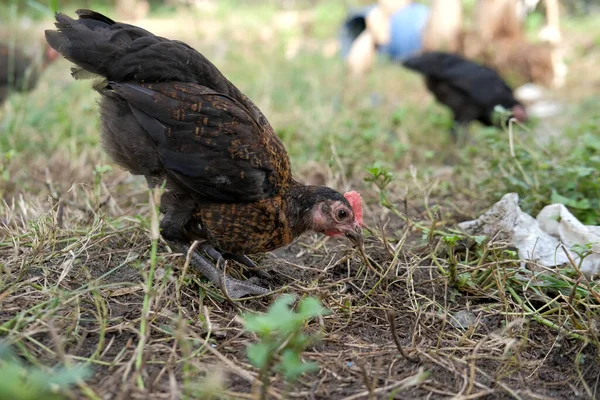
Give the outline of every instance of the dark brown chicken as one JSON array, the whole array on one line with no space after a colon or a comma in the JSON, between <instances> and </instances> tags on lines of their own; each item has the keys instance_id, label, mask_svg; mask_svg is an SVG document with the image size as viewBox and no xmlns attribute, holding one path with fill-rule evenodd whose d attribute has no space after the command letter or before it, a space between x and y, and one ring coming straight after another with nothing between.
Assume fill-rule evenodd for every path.
<instances>
[{"instance_id":1,"label":"dark brown chicken","mask_svg":"<svg viewBox=\"0 0 600 400\"><path fill-rule=\"evenodd\" d=\"M36 61L35 59L26 55L21 51L4 43L0 43L0 105L4 102L11 91L25 92L31 90L36 86L40 73L53 61L58 58L59 54L51 48L46 46L41 63Z\"/></svg>"},{"instance_id":2,"label":"dark brown chicken","mask_svg":"<svg viewBox=\"0 0 600 400\"><path fill-rule=\"evenodd\" d=\"M527 114L523 106L514 98L512 90L500 76L492 69L465 59L457 55L441 52L428 52L410 58L404 61L403 65L408 68L424 75L428 89L435 96L436 100L450 108L453 114L454 122L451 133L456 142L459 129L464 130L469 123L476 120L487 126L494 126L493 114L495 106L499 105L512 111L512 115L519 121L527 121Z\"/></svg>"},{"instance_id":3,"label":"dark brown chicken","mask_svg":"<svg viewBox=\"0 0 600 400\"><path fill-rule=\"evenodd\" d=\"M46 31L47 42L66 58L77 65L73 70L74 78L98 75L106 79L96 87L102 96L100 105L103 145L114 161L135 175L144 175L151 187L166 183L167 191L161 200L161 234L174 250L185 253L194 239L202 242L201 250L218 261L223 255L253 268L255 264L245 255L269 251L290 243L303 232L316 231L331 236L344 235L357 245L362 244L362 214L359 195L353 191L344 196L329 187L304 186L292 178L289 159L284 146L260 110L230 82L201 54L184 43L159 37L136 26L119 23L90 10L78 10L79 19L75 20L61 13L56 14L56 31ZM265 293L265 289L248 282L226 277L224 284L231 297ZM191 261L215 285L220 286L223 275L204 255L194 253Z\"/></svg>"}]
</instances>

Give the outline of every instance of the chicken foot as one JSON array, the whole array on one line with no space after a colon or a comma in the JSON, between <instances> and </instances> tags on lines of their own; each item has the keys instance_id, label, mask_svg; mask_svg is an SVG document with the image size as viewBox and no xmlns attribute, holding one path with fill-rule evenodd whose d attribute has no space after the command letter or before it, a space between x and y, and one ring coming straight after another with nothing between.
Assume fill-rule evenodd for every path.
<instances>
[{"instance_id":1,"label":"chicken foot","mask_svg":"<svg viewBox=\"0 0 600 400\"><path fill-rule=\"evenodd\" d=\"M217 266L225 259L233 260L251 269L256 276L262 279L270 279L271 275L266 272L261 270L255 262L245 255L236 254L230 253L221 253L208 243L204 243L198 246L199 250L204 251L212 258L216 261Z\"/></svg>"},{"instance_id":2,"label":"chicken foot","mask_svg":"<svg viewBox=\"0 0 600 400\"><path fill-rule=\"evenodd\" d=\"M204 257L194 251L191 255L191 264L205 277L217 287L225 289L228 296L235 300L250 295L263 295L270 291L253 283L256 279L252 278L244 282L227 276L212 263ZM182 253L186 255L190 248L189 244L178 241L167 241L170 248L174 251ZM214 248L211 249L219 255Z\"/></svg>"},{"instance_id":3,"label":"chicken foot","mask_svg":"<svg viewBox=\"0 0 600 400\"><path fill-rule=\"evenodd\" d=\"M457 148L462 148L470 142L470 135L468 127L468 122L455 121L452 126L450 130L451 137Z\"/></svg>"}]
</instances>

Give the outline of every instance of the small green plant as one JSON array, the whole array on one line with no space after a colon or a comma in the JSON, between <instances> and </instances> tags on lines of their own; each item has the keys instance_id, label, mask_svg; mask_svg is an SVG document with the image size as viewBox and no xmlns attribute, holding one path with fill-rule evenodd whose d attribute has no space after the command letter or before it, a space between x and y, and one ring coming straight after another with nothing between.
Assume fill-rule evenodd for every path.
<instances>
[{"instance_id":1,"label":"small green plant","mask_svg":"<svg viewBox=\"0 0 600 400\"><path fill-rule=\"evenodd\" d=\"M373 183L378 189L380 197L380 201L383 206L388 208L392 208L392 204L388 201L386 188L394 178L393 174L383 167L381 165L379 162L375 162L372 167L367 168L367 173L369 174L364 180L367 182Z\"/></svg>"},{"instance_id":2,"label":"small green plant","mask_svg":"<svg viewBox=\"0 0 600 400\"><path fill-rule=\"evenodd\" d=\"M78 382L82 381L89 376L89 371L83 367L79 366L67 367L60 368L50 372L40 368L25 366L15 355L6 343L0 342L0 392L0 399L22 400L53 399L61 399L65 398L63 391L67 389Z\"/></svg>"},{"instance_id":3,"label":"small green plant","mask_svg":"<svg viewBox=\"0 0 600 400\"><path fill-rule=\"evenodd\" d=\"M302 352L315 340L315 336L310 336L303 333L304 326L312 318L322 316L329 313L328 309L323 308L319 300L309 297L300 301L295 312L290 307L295 298L291 295L283 295L273 303L266 314L247 314L243 317L246 331L254 333L259 337L260 342L249 345L247 349L247 357L254 366L260 369L260 378L262 382L261 399L266 399L269 383L269 376L275 372L281 372L285 378L287 382L293 382L305 373L318 370L318 364L310 362L304 362L301 357Z\"/></svg>"},{"instance_id":4,"label":"small green plant","mask_svg":"<svg viewBox=\"0 0 600 400\"><path fill-rule=\"evenodd\" d=\"M511 115L511 111L500 105L496 105L494 108L492 116L492 121L496 124L505 127L505 123Z\"/></svg>"},{"instance_id":5,"label":"small green plant","mask_svg":"<svg viewBox=\"0 0 600 400\"><path fill-rule=\"evenodd\" d=\"M461 239L461 236L457 235L447 235L442 237L442 240L446 246L449 256L449 268L450 282L452 286L459 287L459 281L458 277L457 268L458 261L455 254L455 248L458 243Z\"/></svg>"},{"instance_id":6,"label":"small green plant","mask_svg":"<svg viewBox=\"0 0 600 400\"><path fill-rule=\"evenodd\" d=\"M8 167L8 166L11 161L15 156L16 153L14 149L11 149L4 153L0 153L0 175L1 179L5 181L9 181L10 177L10 173Z\"/></svg>"}]
</instances>

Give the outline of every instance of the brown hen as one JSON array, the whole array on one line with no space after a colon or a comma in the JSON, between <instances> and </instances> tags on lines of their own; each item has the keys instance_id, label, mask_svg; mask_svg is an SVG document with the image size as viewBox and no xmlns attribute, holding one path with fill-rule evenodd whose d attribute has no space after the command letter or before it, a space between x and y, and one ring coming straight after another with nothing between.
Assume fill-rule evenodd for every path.
<instances>
[{"instance_id":1,"label":"brown hen","mask_svg":"<svg viewBox=\"0 0 600 400\"><path fill-rule=\"evenodd\" d=\"M357 245L362 245L362 214L359 195L353 191L344 196L331 188L302 185L292 178L289 159L284 146L260 110L230 82L201 54L184 43L159 37L138 27L114 21L91 10L78 10L79 20L74 20L61 13L56 14L56 31L46 31L47 42L66 58L78 66L72 70L75 78L98 75L106 79L96 87L102 96L100 105L103 145L113 160L133 174L144 175L151 187L166 183L167 190L161 200L161 233L172 249L186 253L192 241L201 241L200 249L217 261L224 257L234 259L250 267L257 267L246 255L270 251L290 243L303 232L316 231L331 236L344 235ZM223 283L232 298L265 293L265 289L249 282L226 277L204 255L193 253L191 262L218 287Z\"/></svg>"}]
</instances>

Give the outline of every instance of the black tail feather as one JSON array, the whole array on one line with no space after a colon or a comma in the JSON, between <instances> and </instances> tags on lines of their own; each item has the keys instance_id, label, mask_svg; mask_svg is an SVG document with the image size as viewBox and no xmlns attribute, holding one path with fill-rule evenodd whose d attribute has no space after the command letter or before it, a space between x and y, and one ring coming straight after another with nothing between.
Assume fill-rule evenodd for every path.
<instances>
[{"instance_id":1,"label":"black tail feather","mask_svg":"<svg viewBox=\"0 0 600 400\"><path fill-rule=\"evenodd\" d=\"M117 23L115 21L97 12L87 9L78 9L76 12L80 19L92 20L103 26L108 25L113 25ZM90 27L94 24L88 24L88 27Z\"/></svg>"},{"instance_id":2,"label":"black tail feather","mask_svg":"<svg viewBox=\"0 0 600 400\"><path fill-rule=\"evenodd\" d=\"M83 9L77 11L79 19L75 20L62 13L57 13L55 25L57 29L45 31L46 39L50 46L76 65L72 75L77 79L88 78L96 75L115 82L188 82L198 84L230 97L245 105L255 119L259 120L264 117L252 102L245 97L235 86L228 81L214 65L201 54L185 43L157 36L139 27L114 21L106 16L90 10Z\"/></svg>"},{"instance_id":3,"label":"black tail feather","mask_svg":"<svg viewBox=\"0 0 600 400\"><path fill-rule=\"evenodd\" d=\"M111 43L109 28L115 22L100 14L85 9L84 19L75 20L62 13L56 13L56 20L55 25L58 30L45 30L46 40L50 46L64 57L81 68L93 74L104 76L109 72L108 63L120 49L119 43Z\"/></svg>"}]
</instances>

